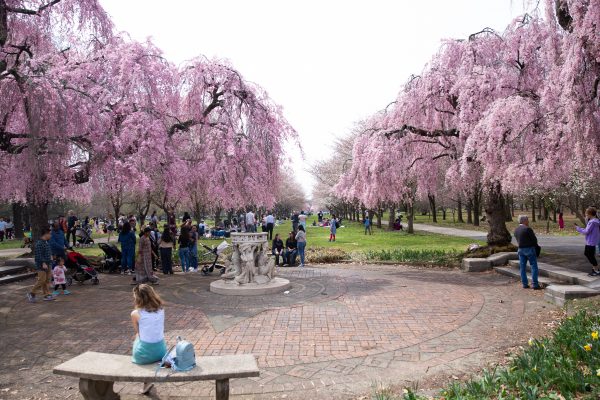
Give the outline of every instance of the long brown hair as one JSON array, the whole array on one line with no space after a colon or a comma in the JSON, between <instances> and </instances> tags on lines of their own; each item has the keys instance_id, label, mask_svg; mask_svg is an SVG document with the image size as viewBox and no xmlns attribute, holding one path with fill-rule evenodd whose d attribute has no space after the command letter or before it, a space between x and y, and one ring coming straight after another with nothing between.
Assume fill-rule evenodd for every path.
<instances>
[{"instance_id":1,"label":"long brown hair","mask_svg":"<svg viewBox=\"0 0 600 400\"><path fill-rule=\"evenodd\" d=\"M163 308L164 303L160 296L155 291L152 286L145 284L141 284L136 286L133 290L134 300L134 304L137 309L143 309L149 312L155 312Z\"/></svg>"}]
</instances>

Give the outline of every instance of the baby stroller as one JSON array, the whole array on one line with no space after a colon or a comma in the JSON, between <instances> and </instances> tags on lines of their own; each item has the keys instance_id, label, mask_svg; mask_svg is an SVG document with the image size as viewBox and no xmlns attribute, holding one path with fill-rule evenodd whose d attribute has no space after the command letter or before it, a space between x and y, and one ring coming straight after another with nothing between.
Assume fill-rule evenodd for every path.
<instances>
[{"instance_id":1,"label":"baby stroller","mask_svg":"<svg viewBox=\"0 0 600 400\"><path fill-rule=\"evenodd\" d=\"M87 280L91 280L92 284L95 285L99 284L99 280L97 271L91 265L87 259L80 253L73 251L68 251L65 263L65 265L70 273L70 277L67 277L67 283L71 286L73 279L79 283L82 284Z\"/></svg>"},{"instance_id":2,"label":"baby stroller","mask_svg":"<svg viewBox=\"0 0 600 400\"><path fill-rule=\"evenodd\" d=\"M88 228L82 228L78 227L76 230L75 234L78 245L82 247L90 247L94 244L94 240L91 237L92 232L91 228L87 227Z\"/></svg>"},{"instance_id":3,"label":"baby stroller","mask_svg":"<svg viewBox=\"0 0 600 400\"><path fill-rule=\"evenodd\" d=\"M121 258L122 256L120 251L115 245L111 244L103 243L99 243L98 245L100 249L104 252L104 258L101 262L101 272L107 271L110 273L114 272L118 270L121 264Z\"/></svg>"},{"instance_id":4,"label":"baby stroller","mask_svg":"<svg viewBox=\"0 0 600 400\"><path fill-rule=\"evenodd\" d=\"M220 255L225 249L229 247L229 244L225 240L217 246L212 248L202 243L199 243L209 252L202 254L203 257L211 254L215 256L214 260L211 264L207 264L203 265L201 272L206 277L208 274L213 272L215 268L219 269L221 274L225 273L226 267L221 264L217 264Z\"/></svg>"}]
</instances>

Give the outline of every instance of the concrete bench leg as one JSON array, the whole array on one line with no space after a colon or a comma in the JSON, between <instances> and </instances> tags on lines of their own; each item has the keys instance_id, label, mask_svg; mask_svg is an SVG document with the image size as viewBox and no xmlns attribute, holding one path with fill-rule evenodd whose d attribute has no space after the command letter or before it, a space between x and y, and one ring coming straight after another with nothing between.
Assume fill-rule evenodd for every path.
<instances>
[{"instance_id":1,"label":"concrete bench leg","mask_svg":"<svg viewBox=\"0 0 600 400\"><path fill-rule=\"evenodd\" d=\"M79 381L79 388L82 395L85 400L119 400L120 396L114 392L113 388L114 382L110 381L102 381L86 379L81 378Z\"/></svg>"},{"instance_id":2,"label":"concrete bench leg","mask_svg":"<svg viewBox=\"0 0 600 400\"><path fill-rule=\"evenodd\" d=\"M222 380L217 380L216 383L216 400L228 400L229 398L229 379L224 379Z\"/></svg>"}]
</instances>

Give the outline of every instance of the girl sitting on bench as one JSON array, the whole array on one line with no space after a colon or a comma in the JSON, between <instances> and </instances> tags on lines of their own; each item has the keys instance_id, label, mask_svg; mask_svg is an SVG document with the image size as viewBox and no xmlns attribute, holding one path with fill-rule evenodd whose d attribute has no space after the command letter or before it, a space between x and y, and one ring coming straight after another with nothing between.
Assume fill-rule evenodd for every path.
<instances>
[{"instance_id":1,"label":"girl sitting on bench","mask_svg":"<svg viewBox=\"0 0 600 400\"><path fill-rule=\"evenodd\" d=\"M131 313L132 322L136 335L133 345L132 356L132 362L138 364L149 364L161 361L168 350L164 338L164 316L163 301L151 286L147 284L139 284L133 290L134 304L135 308ZM143 393L147 393L153 385L144 383Z\"/></svg>"}]
</instances>

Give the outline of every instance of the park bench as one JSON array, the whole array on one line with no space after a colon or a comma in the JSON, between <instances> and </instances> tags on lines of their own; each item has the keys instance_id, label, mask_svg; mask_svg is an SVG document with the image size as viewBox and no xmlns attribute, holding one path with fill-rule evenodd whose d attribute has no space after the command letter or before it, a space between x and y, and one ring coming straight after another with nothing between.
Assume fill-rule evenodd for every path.
<instances>
[{"instance_id":1,"label":"park bench","mask_svg":"<svg viewBox=\"0 0 600 400\"><path fill-rule=\"evenodd\" d=\"M198 357L196 368L186 372L175 372L170 369L163 368L156 372L157 364L145 365L136 365L131 362L131 356L109 354L94 352L86 352L52 369L54 374L70 376L79 378L79 389L85 400L115 400L121 397L113 391L114 382L185 382L205 380L216 380L216 400L225 400L229 399L229 378L259 377L260 373L254 355L233 355Z\"/></svg>"}]
</instances>

